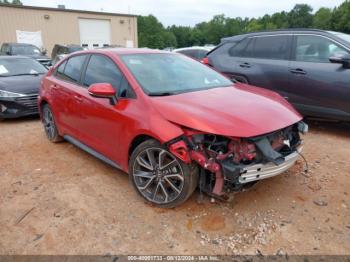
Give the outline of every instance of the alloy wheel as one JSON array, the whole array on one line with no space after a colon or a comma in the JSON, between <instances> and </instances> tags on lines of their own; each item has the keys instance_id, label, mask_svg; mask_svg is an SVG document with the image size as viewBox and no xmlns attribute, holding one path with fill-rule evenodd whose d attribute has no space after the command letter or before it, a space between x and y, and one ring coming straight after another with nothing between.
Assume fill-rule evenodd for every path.
<instances>
[{"instance_id":1,"label":"alloy wheel","mask_svg":"<svg viewBox=\"0 0 350 262\"><path fill-rule=\"evenodd\" d=\"M182 191L184 186L184 176L183 171L179 162L171 153L162 148L151 147L153 148L148 148L140 152L135 159L133 167L133 178L137 189L145 198L154 203L159 204L166 204L174 201L178 198Z\"/></svg>"},{"instance_id":2,"label":"alloy wheel","mask_svg":"<svg viewBox=\"0 0 350 262\"><path fill-rule=\"evenodd\" d=\"M56 129L55 124L51 110L47 107L46 107L43 113L43 119L44 127L46 134L50 140L53 140L55 137L55 131Z\"/></svg>"}]
</instances>

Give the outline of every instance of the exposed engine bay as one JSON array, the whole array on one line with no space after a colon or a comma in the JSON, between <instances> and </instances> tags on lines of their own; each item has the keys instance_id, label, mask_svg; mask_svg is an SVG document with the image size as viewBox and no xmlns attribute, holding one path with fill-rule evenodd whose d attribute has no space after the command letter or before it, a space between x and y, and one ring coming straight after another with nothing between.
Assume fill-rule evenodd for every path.
<instances>
[{"instance_id":1,"label":"exposed engine bay","mask_svg":"<svg viewBox=\"0 0 350 262\"><path fill-rule=\"evenodd\" d=\"M185 134L182 136L168 143L170 152L186 163L196 162L200 168L200 177L199 186L202 191L214 196L220 197L224 195L224 192L232 190L239 190L245 185L263 179L277 175L282 173L294 165L295 161L300 157L300 153L302 141L299 134L308 132L308 126L303 122L299 122L293 125L271 133L255 137L247 138L236 138L204 133L199 131L184 128Z\"/></svg>"}]
</instances>

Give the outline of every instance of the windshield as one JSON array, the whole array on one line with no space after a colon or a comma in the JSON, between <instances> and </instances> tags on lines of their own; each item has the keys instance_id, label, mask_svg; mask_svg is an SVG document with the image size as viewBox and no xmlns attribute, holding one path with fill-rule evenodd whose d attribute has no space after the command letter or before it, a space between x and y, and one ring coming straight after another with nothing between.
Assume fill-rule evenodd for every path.
<instances>
[{"instance_id":1,"label":"windshield","mask_svg":"<svg viewBox=\"0 0 350 262\"><path fill-rule=\"evenodd\" d=\"M338 32L332 31L327 31L330 33L350 43L350 35L348 34Z\"/></svg>"},{"instance_id":2,"label":"windshield","mask_svg":"<svg viewBox=\"0 0 350 262\"><path fill-rule=\"evenodd\" d=\"M350 35L348 34L337 34L338 37L341 38L346 41L350 43Z\"/></svg>"},{"instance_id":3,"label":"windshield","mask_svg":"<svg viewBox=\"0 0 350 262\"><path fill-rule=\"evenodd\" d=\"M41 53L39 49L37 47L29 45L16 45L11 47L13 56L14 55L40 55Z\"/></svg>"},{"instance_id":4,"label":"windshield","mask_svg":"<svg viewBox=\"0 0 350 262\"><path fill-rule=\"evenodd\" d=\"M228 86L233 84L232 82L220 74L206 66L190 58L177 54L134 54L130 55L121 55L122 59L143 89L148 95L168 95L192 91L201 90L218 87Z\"/></svg>"},{"instance_id":5,"label":"windshield","mask_svg":"<svg viewBox=\"0 0 350 262\"><path fill-rule=\"evenodd\" d=\"M31 74L29 75L45 74L48 70L42 65L40 63L33 59L27 58L0 58L0 76L9 76L20 75L24 75Z\"/></svg>"},{"instance_id":6,"label":"windshield","mask_svg":"<svg viewBox=\"0 0 350 262\"><path fill-rule=\"evenodd\" d=\"M69 48L69 52L71 53L84 50L82 47L78 46L72 46L70 47Z\"/></svg>"}]
</instances>

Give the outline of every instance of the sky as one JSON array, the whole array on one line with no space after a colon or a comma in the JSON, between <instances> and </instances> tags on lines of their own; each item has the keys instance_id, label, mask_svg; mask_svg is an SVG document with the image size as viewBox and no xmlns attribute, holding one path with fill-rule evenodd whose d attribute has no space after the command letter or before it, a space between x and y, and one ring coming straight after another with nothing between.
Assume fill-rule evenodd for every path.
<instances>
[{"instance_id":1,"label":"sky","mask_svg":"<svg viewBox=\"0 0 350 262\"><path fill-rule=\"evenodd\" d=\"M139 15L145 15L152 14L162 22L164 26L175 25L193 26L198 23L205 21L209 21L214 15L223 14L228 17L257 17L282 11L289 11L298 3L305 3L311 5L316 12L320 7L328 7L332 8L341 4L345 0L252 0L158 0L22 0L23 4L27 5L51 7L57 7L58 4L63 4L69 9L75 9L95 11L113 12L118 13L129 13Z\"/></svg>"}]
</instances>

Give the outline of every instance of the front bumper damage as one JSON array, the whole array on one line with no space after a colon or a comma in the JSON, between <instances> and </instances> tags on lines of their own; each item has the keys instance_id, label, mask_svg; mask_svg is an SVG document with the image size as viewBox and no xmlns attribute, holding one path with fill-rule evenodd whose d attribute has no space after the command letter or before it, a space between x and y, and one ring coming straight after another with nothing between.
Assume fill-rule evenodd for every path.
<instances>
[{"instance_id":1,"label":"front bumper damage","mask_svg":"<svg viewBox=\"0 0 350 262\"><path fill-rule=\"evenodd\" d=\"M198 131L185 129L185 135L175 140L168 142L169 150L180 159L188 164L195 163L200 167L200 179L199 186L201 190L213 196L222 197L226 191L239 190L248 184L254 182L281 174L293 166L300 156L302 140L300 138L300 133L305 134L308 130L308 126L304 122L300 122L286 128L271 133L256 137L248 138L229 138L210 134L206 134Z\"/></svg>"},{"instance_id":2,"label":"front bumper damage","mask_svg":"<svg viewBox=\"0 0 350 262\"><path fill-rule=\"evenodd\" d=\"M245 167L243 167L240 175L238 179L239 183L243 184L264 179L279 175L280 174L286 171L295 164L295 163L299 158L300 157L299 152L296 151L286 156L284 160L281 164L277 165L271 162L264 164L257 164L249 165Z\"/></svg>"}]
</instances>

